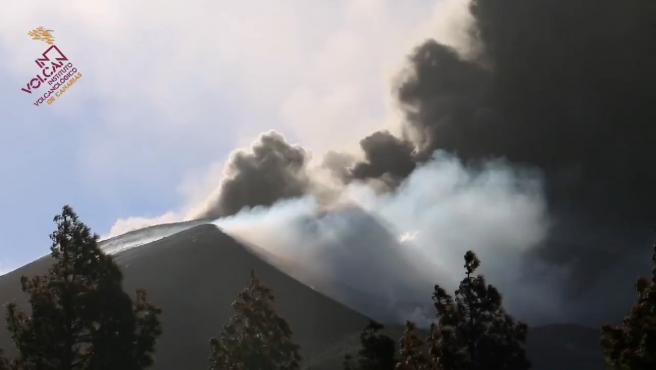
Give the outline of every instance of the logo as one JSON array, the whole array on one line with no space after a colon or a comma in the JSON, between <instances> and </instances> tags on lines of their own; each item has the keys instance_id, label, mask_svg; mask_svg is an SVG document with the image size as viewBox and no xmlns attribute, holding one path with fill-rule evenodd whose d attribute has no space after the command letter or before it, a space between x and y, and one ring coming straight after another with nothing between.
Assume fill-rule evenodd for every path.
<instances>
[{"instance_id":1,"label":"logo","mask_svg":"<svg viewBox=\"0 0 656 370\"><path fill-rule=\"evenodd\" d=\"M55 37L51 34L55 31L39 27L27 33L34 40L43 41L50 46L34 61L39 71L19 90L31 95L33 94L36 98L33 104L40 107L45 101L49 106L56 101L82 77L81 73L77 69L69 60L69 59L55 43Z\"/></svg>"},{"instance_id":2,"label":"logo","mask_svg":"<svg viewBox=\"0 0 656 370\"><path fill-rule=\"evenodd\" d=\"M37 40L44 41L50 45L54 45L54 38L52 35L53 30L47 30L43 27L39 27L29 32L28 34L33 40Z\"/></svg>"}]
</instances>

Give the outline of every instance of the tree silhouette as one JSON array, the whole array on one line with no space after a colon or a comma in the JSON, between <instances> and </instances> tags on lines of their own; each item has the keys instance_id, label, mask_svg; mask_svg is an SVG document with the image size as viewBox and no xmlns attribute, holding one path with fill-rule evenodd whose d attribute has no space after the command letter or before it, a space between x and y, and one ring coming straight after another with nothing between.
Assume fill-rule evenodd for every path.
<instances>
[{"instance_id":1,"label":"tree silhouette","mask_svg":"<svg viewBox=\"0 0 656 370\"><path fill-rule=\"evenodd\" d=\"M622 325L615 327L606 325L602 329L602 337L601 342L607 365L613 369L641 370L656 369L656 246L655 244L652 258L653 266L651 279L643 278L639 279L636 285L638 300L627 317L623 321Z\"/></svg>"},{"instance_id":2,"label":"tree silhouette","mask_svg":"<svg viewBox=\"0 0 656 370\"><path fill-rule=\"evenodd\" d=\"M108 370L124 369L129 370L142 369L152 365L155 339L161 332L158 316L161 310L148 303L145 291L138 291L135 304L122 289L122 274L110 256L104 254L97 244L97 235L91 233L89 228L81 222L70 206L64 206L61 214L54 218L57 228L51 235L52 244L51 255L54 261L45 276L21 277L22 290L29 295L31 310L29 314L21 312L15 304L8 305L7 321L9 330L20 354L16 361L20 369L28 370L75 370L79 369Z\"/></svg>"},{"instance_id":3,"label":"tree silhouette","mask_svg":"<svg viewBox=\"0 0 656 370\"><path fill-rule=\"evenodd\" d=\"M299 347L291 341L292 332L286 321L278 315L273 308L274 296L270 289L262 285L252 272L249 284L237 297L233 304L234 314L219 337L210 339L210 370L294 370L299 369L300 358Z\"/></svg>"},{"instance_id":4,"label":"tree silhouette","mask_svg":"<svg viewBox=\"0 0 656 370\"><path fill-rule=\"evenodd\" d=\"M344 370L394 370L396 361L395 358L395 344L394 340L379 332L385 327L374 321L370 321L360 335L361 348L358 353L357 366L352 365L352 355L346 355L344 361Z\"/></svg>"},{"instance_id":5,"label":"tree silhouette","mask_svg":"<svg viewBox=\"0 0 656 370\"><path fill-rule=\"evenodd\" d=\"M512 317L503 311L501 295L492 285L487 285L482 275L472 276L481 263L473 252L469 251L465 255L465 264L466 276L455 293L455 300L436 284L433 296L434 305L438 315L438 323L431 328L430 351L431 358L436 368L444 370L522 370L530 368L530 364L526 358L524 346L526 338L527 328L524 323L515 323Z\"/></svg>"},{"instance_id":6,"label":"tree silhouette","mask_svg":"<svg viewBox=\"0 0 656 370\"><path fill-rule=\"evenodd\" d=\"M426 352L427 352L426 344L417 331L416 325L407 320L403 336L400 341L400 348L399 359L395 367L398 370L432 370L433 368L430 360Z\"/></svg>"}]
</instances>

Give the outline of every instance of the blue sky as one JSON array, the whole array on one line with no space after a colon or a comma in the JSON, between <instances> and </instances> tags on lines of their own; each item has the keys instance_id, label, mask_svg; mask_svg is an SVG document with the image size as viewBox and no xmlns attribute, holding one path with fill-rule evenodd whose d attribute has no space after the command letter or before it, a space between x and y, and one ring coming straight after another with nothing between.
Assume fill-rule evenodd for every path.
<instances>
[{"instance_id":1,"label":"blue sky","mask_svg":"<svg viewBox=\"0 0 656 370\"><path fill-rule=\"evenodd\" d=\"M0 103L2 130L0 137L0 251L0 272L10 270L47 253L53 217L64 204L70 204L97 234L108 235L118 220L124 220L117 232L133 225L182 219L211 193L221 179L221 166L235 148L247 146L261 132L275 128L290 140L309 149L316 160L329 149L356 150L358 139L381 126L394 130L400 119L391 95L393 79L413 46L429 36L456 46L464 39L465 0L414 0L406 2L357 0L326 2L288 1L273 2L169 1L75 1L52 2L28 1L4 3L0 15L0 82ZM47 45L30 39L26 33L39 25L53 30L57 43L84 76L52 106L34 107L32 99L19 89L38 71L33 61Z\"/></svg>"}]
</instances>

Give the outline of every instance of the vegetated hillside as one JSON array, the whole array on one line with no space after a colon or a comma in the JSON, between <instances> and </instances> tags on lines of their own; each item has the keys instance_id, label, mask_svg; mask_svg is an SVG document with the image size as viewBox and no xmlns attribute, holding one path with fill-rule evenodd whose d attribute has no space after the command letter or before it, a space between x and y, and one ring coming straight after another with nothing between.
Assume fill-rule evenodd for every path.
<instances>
[{"instance_id":1,"label":"vegetated hillside","mask_svg":"<svg viewBox=\"0 0 656 370\"><path fill-rule=\"evenodd\" d=\"M277 309L283 317L287 319L294 333L293 339L301 346L302 354L307 361L312 361L313 356L352 333L356 332L366 325L367 318L300 283L258 258L247 249L212 225L201 225L149 244L121 252L114 257L123 270L125 278L124 285L126 291L132 292L137 288L147 289L151 301L163 309L162 321L164 333L158 340L156 370L207 369L209 351L209 338L217 335L232 313L231 303L237 295L247 284L251 270L255 271L260 280L275 292ZM0 278L0 303L5 304L11 300L25 304L25 297L20 291L20 276L40 274L47 270L49 258L43 258ZM13 349L4 324L0 329L0 347L11 353Z\"/></svg>"},{"instance_id":2,"label":"vegetated hillside","mask_svg":"<svg viewBox=\"0 0 656 370\"><path fill-rule=\"evenodd\" d=\"M164 309L162 318L164 332L158 343L155 370L207 369L208 339L217 335L232 313L231 303L239 291L246 286L251 269L255 271L262 282L274 290L278 310L288 321L294 333L294 340L301 345L305 368L316 370L340 370L344 354L349 353L356 354L359 346L359 333L368 321L366 317L300 283L256 256L249 247L244 246L212 225L206 224L188 229L148 244L124 250L114 256L125 274L124 288L132 294L137 287L147 289L151 301ZM602 359L599 344L599 331L575 325L551 325L529 329L528 354L535 370L592 370L602 369ZM42 274L47 270L51 258L44 257L17 270L0 277L0 306L12 301L26 304L26 296L20 291L20 276ZM4 324L0 326L0 347L12 353L13 347ZM402 326L390 325L385 332L397 341L402 332Z\"/></svg>"}]
</instances>

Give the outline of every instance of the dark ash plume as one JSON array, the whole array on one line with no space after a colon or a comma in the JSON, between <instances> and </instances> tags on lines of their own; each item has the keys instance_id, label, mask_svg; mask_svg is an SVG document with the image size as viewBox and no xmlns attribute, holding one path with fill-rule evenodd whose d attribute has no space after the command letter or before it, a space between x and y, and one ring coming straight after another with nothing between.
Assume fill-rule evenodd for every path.
<instances>
[{"instance_id":1,"label":"dark ash plume","mask_svg":"<svg viewBox=\"0 0 656 370\"><path fill-rule=\"evenodd\" d=\"M350 171L350 179L363 179L376 178L381 179L389 185L393 186L397 185L415 169L415 163L413 155L414 149L414 145L408 141L400 139L386 131L378 131L368 136L360 141L360 145L365 155L365 161L356 164Z\"/></svg>"},{"instance_id":2,"label":"dark ash plume","mask_svg":"<svg viewBox=\"0 0 656 370\"><path fill-rule=\"evenodd\" d=\"M425 161L436 149L448 149L460 154L461 147L473 152L477 150L476 137L491 133L485 124L489 111L485 97L489 86L490 74L477 63L464 60L454 49L431 40L418 47L410 58L410 68L403 73L398 91L398 97L406 114L409 127L406 131L406 135L412 138L419 147L418 157Z\"/></svg>"},{"instance_id":3,"label":"dark ash plume","mask_svg":"<svg viewBox=\"0 0 656 370\"><path fill-rule=\"evenodd\" d=\"M469 170L481 167L499 157L508 167L538 169L550 217L547 236L515 253L520 270L506 286L524 296L543 294L563 318L592 324L620 318L633 298L629 288L641 268L647 269L649 238L656 223L656 157L652 149L656 142L656 3L652 0L472 0L471 10L475 20L478 54L464 56L451 48L430 40L415 49L395 91L406 118L401 139L381 130L360 141L365 158L357 163L350 155L335 153L326 156L323 165L342 181L373 180L386 184L388 189L395 189L404 179L421 178L421 166L431 163L437 150L457 155ZM265 134L250 152L237 152L230 161L220 190L201 216L209 219L233 214L245 207L274 204L277 200L311 194L306 151L288 145L279 134ZM486 215L484 192L471 192L477 212L465 214L487 226L492 221L475 217ZM415 184L428 201L417 202L416 210L427 208L440 182L427 189ZM517 220L509 218L499 228L518 236ZM554 280L548 289L524 289L526 281L541 282ZM449 208L430 221L452 219L460 214ZM499 255L500 241L486 260L508 261ZM444 234L461 237L472 233L445 227ZM448 253L454 241L446 240L440 253ZM346 231L356 231L354 224L345 222ZM497 172L483 172L493 180ZM504 208L504 203L494 204L494 208ZM481 184L488 184L488 178L482 177ZM550 277L557 271L558 279Z\"/></svg>"},{"instance_id":4,"label":"dark ash plume","mask_svg":"<svg viewBox=\"0 0 656 370\"><path fill-rule=\"evenodd\" d=\"M625 271L636 271L641 257L648 262L648 239L656 220L656 156L653 150L656 134L656 3L648 0L613 1L609 0L473 0L471 6L483 51L477 59L465 60L452 50L433 41L424 42L411 56L409 72L398 88L398 96L407 118L406 133L419 147L419 159L438 149L447 150L472 163L495 157L504 157L513 163L535 167L543 170L549 209L555 220L550 238L535 256L571 269L573 276L565 296L588 306L577 313L589 321L621 312L630 298L603 294L624 283L623 291L630 295L631 277Z\"/></svg>"},{"instance_id":5,"label":"dark ash plume","mask_svg":"<svg viewBox=\"0 0 656 370\"><path fill-rule=\"evenodd\" d=\"M298 146L292 146L285 141L284 137L272 131L260 136L252 147L250 152L239 150L233 153L226 167L223 180L217 194L208 203L205 209L195 218L202 219L214 219L235 214L245 207L269 206L281 199L292 198L304 195L311 185L306 172L306 167L309 157L305 150Z\"/></svg>"}]
</instances>

